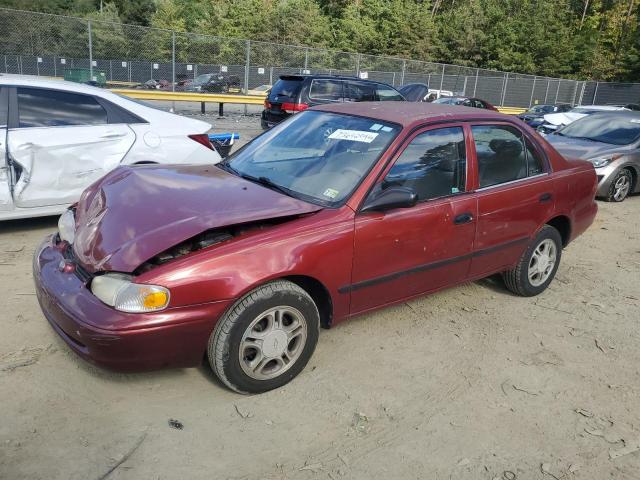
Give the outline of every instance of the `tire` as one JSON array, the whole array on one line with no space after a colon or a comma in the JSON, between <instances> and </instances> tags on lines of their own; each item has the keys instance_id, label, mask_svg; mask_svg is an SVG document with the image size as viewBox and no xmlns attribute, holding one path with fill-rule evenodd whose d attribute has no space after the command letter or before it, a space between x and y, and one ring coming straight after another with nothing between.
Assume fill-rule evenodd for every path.
<instances>
[{"instance_id":1,"label":"tire","mask_svg":"<svg viewBox=\"0 0 640 480\"><path fill-rule=\"evenodd\" d=\"M624 201L631 191L633 186L633 177L631 172L625 168L618 172L613 179L605 200L609 202L620 202Z\"/></svg>"},{"instance_id":2,"label":"tire","mask_svg":"<svg viewBox=\"0 0 640 480\"><path fill-rule=\"evenodd\" d=\"M210 337L207 351L209 363L217 376L227 387L239 393L262 393L285 385L302 371L315 350L319 334L320 318L316 304L307 292L294 283L283 280L277 280L258 287L241 298L220 319Z\"/></svg>"},{"instance_id":3,"label":"tire","mask_svg":"<svg viewBox=\"0 0 640 480\"><path fill-rule=\"evenodd\" d=\"M537 234L525 252L524 252L517 265L514 269L503 272L503 280L508 290L518 295L528 297L537 295L544 291L553 279L560 263L562 251L562 240L558 231L553 227L545 225ZM544 264L544 252L550 253L553 250L544 250L548 248L553 248L555 252L553 266L548 263ZM530 273L537 269L536 265L542 265L544 267L544 272L539 272L531 278ZM541 255L535 252L544 245L544 249L540 250ZM532 259L536 254L536 260ZM541 261L537 260L540 257Z\"/></svg>"}]
</instances>

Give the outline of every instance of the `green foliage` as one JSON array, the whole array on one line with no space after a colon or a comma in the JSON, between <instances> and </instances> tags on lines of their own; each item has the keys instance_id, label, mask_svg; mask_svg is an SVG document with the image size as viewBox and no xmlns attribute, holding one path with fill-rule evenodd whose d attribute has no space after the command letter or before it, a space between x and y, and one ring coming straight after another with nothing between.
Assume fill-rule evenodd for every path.
<instances>
[{"instance_id":1,"label":"green foliage","mask_svg":"<svg viewBox=\"0 0 640 480\"><path fill-rule=\"evenodd\" d=\"M149 25L158 29L204 34L231 38L215 46L199 35L181 34L176 37L180 58L185 61L233 61L244 56L244 42L232 40L236 38L416 59L542 75L611 80L640 81L640 0L117 0L103 1L100 15L100 0L0 0L0 6L79 16L89 19ZM117 52L144 55L136 46L135 36L129 27L115 27L109 31L97 28L99 55ZM298 49L257 44L259 62L298 66L306 55ZM171 34L158 30L141 34L145 45L153 44L154 54L165 58L171 53ZM310 49L306 54L308 65L321 64L323 58L337 54ZM56 38L63 38L66 26L54 26ZM350 57L344 56L344 68L352 68ZM398 62L391 59L376 60L367 56L369 62ZM77 53L84 48L78 31ZM12 45L18 41L8 37L3 43Z\"/></svg>"}]
</instances>

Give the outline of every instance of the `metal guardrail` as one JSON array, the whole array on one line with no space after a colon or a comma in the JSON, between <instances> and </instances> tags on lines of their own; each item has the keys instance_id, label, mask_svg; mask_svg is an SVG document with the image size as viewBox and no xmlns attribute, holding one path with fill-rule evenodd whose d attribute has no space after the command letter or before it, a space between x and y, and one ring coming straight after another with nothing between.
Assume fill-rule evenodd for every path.
<instances>
[{"instance_id":1,"label":"metal guardrail","mask_svg":"<svg viewBox=\"0 0 640 480\"><path fill-rule=\"evenodd\" d=\"M218 116L224 116L224 103L251 105L263 105L264 101L264 96L257 96L233 94L209 94L186 92L176 92L151 90L121 89L111 89L110 91L133 98L143 100L173 101L194 102L199 102L201 105L201 113L206 113L205 103L219 103Z\"/></svg>"},{"instance_id":2,"label":"metal guardrail","mask_svg":"<svg viewBox=\"0 0 640 480\"><path fill-rule=\"evenodd\" d=\"M212 94L188 92L175 92L151 90L125 89L112 89L113 92L133 98L143 100L172 101L199 102L202 106L202 112L205 113L204 106L205 103L217 103L220 105L219 114L223 116L223 106L225 103L250 105L263 105L264 100L264 96L252 95L220 94ZM497 107L500 112L513 115L522 113L527 109L515 107Z\"/></svg>"}]
</instances>

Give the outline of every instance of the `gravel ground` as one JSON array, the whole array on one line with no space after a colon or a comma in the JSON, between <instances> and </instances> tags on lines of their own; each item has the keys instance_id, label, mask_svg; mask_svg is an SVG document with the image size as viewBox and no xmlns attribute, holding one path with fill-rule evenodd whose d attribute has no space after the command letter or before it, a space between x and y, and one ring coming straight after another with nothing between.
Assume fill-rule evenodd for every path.
<instances>
[{"instance_id":1,"label":"gravel ground","mask_svg":"<svg viewBox=\"0 0 640 480\"><path fill-rule=\"evenodd\" d=\"M318 348L304 372L286 387L258 396L240 396L221 387L207 367L138 374L115 374L90 366L72 353L50 328L37 306L31 275L31 255L42 237L56 227L55 218L3 222L0 226L0 281L2 286L0 336L0 478L5 479L458 479L639 479L640 472L640 358L638 326L640 307L640 195L619 204L602 203L594 226L565 250L556 279L545 293L532 299L512 296L496 278L470 283L355 319L321 332ZM208 116L217 131L239 131L244 139L260 132L256 117L230 116L223 120Z\"/></svg>"}]
</instances>

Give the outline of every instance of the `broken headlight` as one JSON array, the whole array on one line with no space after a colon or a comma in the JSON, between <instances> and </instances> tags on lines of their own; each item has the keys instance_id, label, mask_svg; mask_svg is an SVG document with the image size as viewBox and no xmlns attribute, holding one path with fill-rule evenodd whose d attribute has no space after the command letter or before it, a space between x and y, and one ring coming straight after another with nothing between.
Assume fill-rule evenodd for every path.
<instances>
[{"instance_id":1,"label":"broken headlight","mask_svg":"<svg viewBox=\"0 0 640 480\"><path fill-rule=\"evenodd\" d=\"M115 308L117 310L130 313L140 313L156 311L164 309L168 305L170 296L169 290L161 286L134 283L131 276L119 273L108 273L103 275L95 277L91 283L91 290L94 295L104 303Z\"/></svg>"},{"instance_id":2,"label":"broken headlight","mask_svg":"<svg viewBox=\"0 0 640 480\"><path fill-rule=\"evenodd\" d=\"M61 215L58 221L58 226L59 236L61 240L72 244L74 240L76 227L75 224L75 219L74 210L68 209Z\"/></svg>"}]
</instances>

